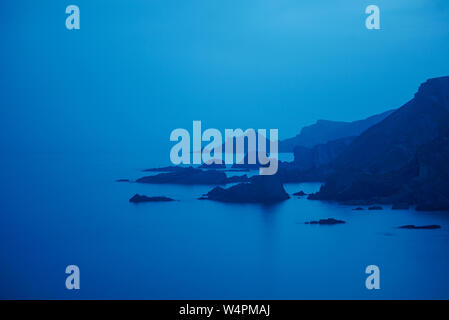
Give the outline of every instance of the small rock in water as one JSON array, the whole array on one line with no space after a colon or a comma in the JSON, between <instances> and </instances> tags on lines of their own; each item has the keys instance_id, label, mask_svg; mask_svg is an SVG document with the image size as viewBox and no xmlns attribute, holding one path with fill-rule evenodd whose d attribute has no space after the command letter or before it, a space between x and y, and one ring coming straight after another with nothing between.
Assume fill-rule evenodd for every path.
<instances>
[{"instance_id":1,"label":"small rock in water","mask_svg":"<svg viewBox=\"0 0 449 320\"><path fill-rule=\"evenodd\" d=\"M422 226L408 225L398 227L401 229L439 229L442 227L439 225L426 225Z\"/></svg>"},{"instance_id":2,"label":"small rock in water","mask_svg":"<svg viewBox=\"0 0 449 320\"><path fill-rule=\"evenodd\" d=\"M175 200L164 196L153 197L149 197L144 195L135 194L129 201L129 202L134 203L153 202L166 202L173 201Z\"/></svg>"},{"instance_id":3,"label":"small rock in water","mask_svg":"<svg viewBox=\"0 0 449 320\"><path fill-rule=\"evenodd\" d=\"M116 182L129 182L129 179L117 179Z\"/></svg>"},{"instance_id":4,"label":"small rock in water","mask_svg":"<svg viewBox=\"0 0 449 320\"><path fill-rule=\"evenodd\" d=\"M353 208L352 210L356 211L360 211L365 209L361 207L356 207L358 208Z\"/></svg>"},{"instance_id":5,"label":"small rock in water","mask_svg":"<svg viewBox=\"0 0 449 320\"><path fill-rule=\"evenodd\" d=\"M329 219L320 219L319 221L315 221L305 222L305 224L315 224L326 225L343 224L346 222L344 221L331 218L327 218Z\"/></svg>"},{"instance_id":6,"label":"small rock in water","mask_svg":"<svg viewBox=\"0 0 449 320\"><path fill-rule=\"evenodd\" d=\"M292 194L295 196L303 196L308 195L303 191L302 190L300 191Z\"/></svg>"},{"instance_id":7,"label":"small rock in water","mask_svg":"<svg viewBox=\"0 0 449 320\"><path fill-rule=\"evenodd\" d=\"M373 207L369 207L368 210L382 210L384 209L380 206L371 206Z\"/></svg>"}]
</instances>

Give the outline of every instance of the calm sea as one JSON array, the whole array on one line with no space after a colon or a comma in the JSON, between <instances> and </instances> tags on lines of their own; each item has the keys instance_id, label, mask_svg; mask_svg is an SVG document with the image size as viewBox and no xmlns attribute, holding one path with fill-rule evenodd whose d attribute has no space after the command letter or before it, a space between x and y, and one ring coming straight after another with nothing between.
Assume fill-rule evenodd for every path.
<instances>
[{"instance_id":1,"label":"calm sea","mask_svg":"<svg viewBox=\"0 0 449 320\"><path fill-rule=\"evenodd\" d=\"M30 155L12 155L1 160L2 204L0 219L0 298L65 299L132 299L329 299L449 298L449 214L437 212L393 211L386 207L381 211L353 211L351 206L293 198L278 205L228 204L196 200L204 193L210 190L212 186L145 185L133 183L116 183L115 179L140 177L142 168L168 165L167 159L133 154L99 155L34 154ZM65 267L71 264L78 265L81 271L81 291L68 291L65 287ZM180 201L168 203L151 203L135 205L127 202L136 192L150 196L165 195ZM380 290L365 289L365 267L373 264L380 267ZM288 193L317 191L321 183L298 183L284 185ZM307 225L303 222L323 218L345 219L346 224L331 226ZM405 224L441 224L442 230L401 230L396 228Z\"/></svg>"}]
</instances>

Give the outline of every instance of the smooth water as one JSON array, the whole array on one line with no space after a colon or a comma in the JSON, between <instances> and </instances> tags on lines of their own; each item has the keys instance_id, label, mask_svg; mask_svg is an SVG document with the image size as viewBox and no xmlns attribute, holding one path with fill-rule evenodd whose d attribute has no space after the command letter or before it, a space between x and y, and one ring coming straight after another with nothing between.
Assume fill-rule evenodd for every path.
<instances>
[{"instance_id":1,"label":"smooth water","mask_svg":"<svg viewBox=\"0 0 449 320\"><path fill-rule=\"evenodd\" d=\"M144 185L133 183L116 183L115 178L140 178L142 168L169 164L163 160L137 155L100 155L34 154L30 155L12 155L1 160L2 206L0 217L0 298L67 299L132 299L329 299L449 298L449 214L436 212L393 211L385 207L383 211L354 211L348 206L294 198L273 206L218 203L196 200L213 186ZM65 267L71 264L79 265L81 272L81 290L68 291L65 287ZM163 195L179 200L171 203L147 203L135 205L127 202L136 192L150 196ZM379 266L381 290L365 289L365 267L372 264ZM288 193L300 191L311 192L319 188L320 183L298 183L284 185ZM305 221L329 217L345 220L347 224L330 226L306 225ZM405 224L441 224L442 230L401 230L396 227Z\"/></svg>"}]
</instances>

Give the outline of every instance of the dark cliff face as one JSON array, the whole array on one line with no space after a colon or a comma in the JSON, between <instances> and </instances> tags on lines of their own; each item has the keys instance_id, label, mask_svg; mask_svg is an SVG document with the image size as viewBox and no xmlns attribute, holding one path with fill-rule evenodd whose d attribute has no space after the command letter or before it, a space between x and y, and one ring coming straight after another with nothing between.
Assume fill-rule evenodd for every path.
<instances>
[{"instance_id":1,"label":"dark cliff face","mask_svg":"<svg viewBox=\"0 0 449 320\"><path fill-rule=\"evenodd\" d=\"M417 209L428 210L449 210L449 77L444 77L429 80L421 86L413 99L383 121L369 129L356 139L337 159L333 164L334 173L328 177L326 183L317 194L310 197L314 199L324 199L342 201L355 201L417 204Z\"/></svg>"},{"instance_id":2,"label":"dark cliff face","mask_svg":"<svg viewBox=\"0 0 449 320\"><path fill-rule=\"evenodd\" d=\"M347 137L336 140L330 141L325 144L320 144L315 146L311 148L303 147L296 147L294 150L294 159L293 163L298 169L303 170L307 170L313 168L317 168L330 163L346 150L355 137Z\"/></svg>"},{"instance_id":3,"label":"dark cliff face","mask_svg":"<svg viewBox=\"0 0 449 320\"><path fill-rule=\"evenodd\" d=\"M411 192L410 199L416 204L418 210L436 210L440 209L449 210L449 132L444 134L430 143L425 145L419 149L411 165L413 171L416 175L405 184Z\"/></svg>"},{"instance_id":4,"label":"dark cliff face","mask_svg":"<svg viewBox=\"0 0 449 320\"><path fill-rule=\"evenodd\" d=\"M411 160L420 146L429 142L438 137L441 127L448 124L444 121L449 115L449 77L431 79L421 85L414 98L382 121L367 130L354 140L350 146L336 160L335 165L339 168L375 173L382 173L399 169Z\"/></svg>"}]
</instances>

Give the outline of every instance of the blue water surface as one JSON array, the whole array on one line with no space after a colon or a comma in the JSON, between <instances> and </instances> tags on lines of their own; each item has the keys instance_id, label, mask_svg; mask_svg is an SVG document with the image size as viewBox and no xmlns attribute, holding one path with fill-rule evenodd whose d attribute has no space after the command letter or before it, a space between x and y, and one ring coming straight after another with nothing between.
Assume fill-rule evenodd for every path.
<instances>
[{"instance_id":1,"label":"blue water surface","mask_svg":"<svg viewBox=\"0 0 449 320\"><path fill-rule=\"evenodd\" d=\"M117 178L136 178L142 175L140 169L164 163L142 162L151 156L105 154L73 157L65 154L35 154L2 160L2 179L8 187L2 190L3 203L0 218L0 297L34 299L256 299L350 299L409 298L414 299L449 298L449 214L437 212L393 211L386 207L381 211L353 211L352 207L294 197L280 204L270 206L251 204L228 204L196 200L212 186L145 185L134 183L116 183ZM81 290L71 292L65 288L65 267L71 264L79 265L81 272ZM168 203L131 204L127 200L136 193L168 196L180 201ZM365 289L365 267L372 264L380 266L381 290ZM317 191L321 183L297 183L284 185L288 193ZM307 225L303 222L330 217L345 220L347 224L331 226ZM396 227L405 224L441 224L442 230L401 230Z\"/></svg>"}]
</instances>

